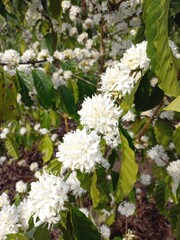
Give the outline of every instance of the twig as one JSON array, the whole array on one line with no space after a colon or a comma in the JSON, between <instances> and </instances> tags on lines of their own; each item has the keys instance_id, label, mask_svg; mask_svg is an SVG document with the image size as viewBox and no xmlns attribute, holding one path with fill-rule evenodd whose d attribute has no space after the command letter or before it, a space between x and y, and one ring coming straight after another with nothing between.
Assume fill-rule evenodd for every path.
<instances>
[{"instance_id":1,"label":"twig","mask_svg":"<svg viewBox=\"0 0 180 240\"><path fill-rule=\"evenodd\" d=\"M144 134L148 128L150 124L154 119L157 113L158 113L162 106L164 102L164 98L163 100L156 108L153 114L147 121L143 128L137 133L135 137L138 139L140 139Z\"/></svg>"}]
</instances>

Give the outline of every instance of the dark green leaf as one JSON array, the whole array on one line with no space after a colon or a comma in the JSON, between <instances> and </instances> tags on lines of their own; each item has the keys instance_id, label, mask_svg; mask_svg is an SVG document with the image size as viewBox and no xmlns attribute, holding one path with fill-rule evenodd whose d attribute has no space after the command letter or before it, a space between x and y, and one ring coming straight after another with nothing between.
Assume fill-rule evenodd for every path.
<instances>
[{"instance_id":1,"label":"dark green leaf","mask_svg":"<svg viewBox=\"0 0 180 240\"><path fill-rule=\"evenodd\" d=\"M72 208L71 211L71 219L73 227L73 231L74 233L75 239L80 240L100 240L101 238L100 233L99 233L94 225L89 218L86 217L81 211L76 208Z\"/></svg>"},{"instance_id":2,"label":"dark green leaf","mask_svg":"<svg viewBox=\"0 0 180 240\"><path fill-rule=\"evenodd\" d=\"M50 0L50 4L49 9L51 13L53 18L58 19L59 18L61 14L61 9L62 11L61 6L61 4L62 0Z\"/></svg>"},{"instance_id":3,"label":"dark green leaf","mask_svg":"<svg viewBox=\"0 0 180 240\"><path fill-rule=\"evenodd\" d=\"M39 101L44 108L48 108L52 107L54 100L54 90L52 81L50 79L43 71L39 70L33 70L33 75L34 83L36 90L38 94Z\"/></svg>"},{"instance_id":4,"label":"dark green leaf","mask_svg":"<svg viewBox=\"0 0 180 240\"><path fill-rule=\"evenodd\" d=\"M164 208L166 204L169 197L169 193L170 193L169 187L165 180L161 180L158 184L155 189L155 201L158 208L158 209L163 210L164 210Z\"/></svg>"},{"instance_id":5,"label":"dark green leaf","mask_svg":"<svg viewBox=\"0 0 180 240\"><path fill-rule=\"evenodd\" d=\"M154 129L154 131L157 143L161 145L166 148L167 148L172 140L173 132L173 127L172 127L170 122L168 120L162 119L158 119L155 124Z\"/></svg>"},{"instance_id":6,"label":"dark green leaf","mask_svg":"<svg viewBox=\"0 0 180 240\"><path fill-rule=\"evenodd\" d=\"M173 135L173 141L175 145L176 149L177 152L180 157L180 127L178 127L175 131Z\"/></svg>"}]
</instances>

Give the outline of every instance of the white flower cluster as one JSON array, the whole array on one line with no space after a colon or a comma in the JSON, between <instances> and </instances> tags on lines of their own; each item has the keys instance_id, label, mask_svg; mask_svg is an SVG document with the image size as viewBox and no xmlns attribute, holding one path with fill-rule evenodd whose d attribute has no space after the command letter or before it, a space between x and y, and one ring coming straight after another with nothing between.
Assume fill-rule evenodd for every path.
<instances>
[{"instance_id":1,"label":"white flower cluster","mask_svg":"<svg viewBox=\"0 0 180 240\"><path fill-rule=\"evenodd\" d=\"M10 204L9 195L8 197L7 193L3 192L0 196L0 208L3 208L1 207L6 206Z\"/></svg>"},{"instance_id":2,"label":"white flower cluster","mask_svg":"<svg viewBox=\"0 0 180 240\"><path fill-rule=\"evenodd\" d=\"M81 124L91 130L93 129L99 134L103 135L104 139L106 140L107 144L113 147L115 147L120 143L120 139L118 127L118 121L120 116L122 112L119 107L116 106L114 101L109 98L106 94L103 95L101 94L97 95L92 96L94 97L87 97L82 104L82 108L78 113L80 116L80 120Z\"/></svg>"},{"instance_id":3,"label":"white flower cluster","mask_svg":"<svg viewBox=\"0 0 180 240\"><path fill-rule=\"evenodd\" d=\"M43 223L48 223L49 225L57 223L60 219L60 217L59 212L65 209L64 205L68 198L67 195L69 191L69 185L65 183L62 179L62 178L54 176L55 175L45 174L41 175L38 180L39 181L31 183L31 189L29 193L28 200L31 207L31 208L27 207L31 213L27 215L33 215L33 218L35 226L41 225ZM25 203L27 204L27 200Z\"/></svg>"},{"instance_id":4,"label":"white flower cluster","mask_svg":"<svg viewBox=\"0 0 180 240\"><path fill-rule=\"evenodd\" d=\"M85 190L80 187L80 182L77 177L77 174L74 170L69 176L67 180L66 179L66 183L70 186L70 191L72 191L72 194L76 196L76 197L79 196L81 196L84 192L85 194Z\"/></svg>"},{"instance_id":5,"label":"white flower cluster","mask_svg":"<svg viewBox=\"0 0 180 240\"><path fill-rule=\"evenodd\" d=\"M149 66L150 60L147 56L146 52L147 42L143 42L134 46L134 45L125 52L122 59L121 58L120 62L111 67L107 68L105 73L101 75L101 85L100 90L115 97L119 97L120 98L126 95L126 94L130 94L132 90L137 82L144 74L147 70Z\"/></svg>"},{"instance_id":6,"label":"white flower cluster","mask_svg":"<svg viewBox=\"0 0 180 240\"><path fill-rule=\"evenodd\" d=\"M0 134L0 140L2 138L3 139L7 138L6 137L10 132L8 128L4 128Z\"/></svg>"},{"instance_id":7,"label":"white flower cluster","mask_svg":"<svg viewBox=\"0 0 180 240\"><path fill-rule=\"evenodd\" d=\"M158 145L155 146L151 148L151 149L147 151L148 156L155 161L155 162L159 167L163 167L167 165L169 160L169 158L163 147L164 146Z\"/></svg>"},{"instance_id":8,"label":"white flower cluster","mask_svg":"<svg viewBox=\"0 0 180 240\"><path fill-rule=\"evenodd\" d=\"M15 205L9 206L11 205L4 205L0 211L0 239L2 240L6 239L6 235L11 233L15 233L19 232L19 227L21 227L21 224L19 224L19 217L17 209Z\"/></svg>"},{"instance_id":9,"label":"white flower cluster","mask_svg":"<svg viewBox=\"0 0 180 240\"><path fill-rule=\"evenodd\" d=\"M62 164L64 169L69 169L74 170L78 169L82 172L90 173L91 172L95 169L96 165L97 164L101 164L108 167L108 163L107 162L102 156L100 149L100 138L95 131L93 131L89 133L87 133L86 129L80 130L78 129L74 132L70 132L63 136L63 143L61 143L58 147L58 151L56 154L56 156L61 163L62 161Z\"/></svg>"},{"instance_id":10,"label":"white flower cluster","mask_svg":"<svg viewBox=\"0 0 180 240\"><path fill-rule=\"evenodd\" d=\"M146 186L150 185L151 183L151 176L148 174L141 174L140 179L141 183Z\"/></svg>"},{"instance_id":11,"label":"white flower cluster","mask_svg":"<svg viewBox=\"0 0 180 240\"><path fill-rule=\"evenodd\" d=\"M118 210L120 213L120 214L125 216L128 217L134 214L135 210L136 209L135 204L125 201L123 202L118 206Z\"/></svg>"},{"instance_id":12,"label":"white flower cluster","mask_svg":"<svg viewBox=\"0 0 180 240\"><path fill-rule=\"evenodd\" d=\"M170 162L167 168L168 174L173 178L174 182L178 182L179 184L180 180L180 161L178 158L178 160Z\"/></svg>"},{"instance_id":13,"label":"white flower cluster","mask_svg":"<svg viewBox=\"0 0 180 240\"><path fill-rule=\"evenodd\" d=\"M100 233L103 239L108 240L110 236L111 232L109 227L107 225L103 224L100 226Z\"/></svg>"},{"instance_id":14,"label":"white flower cluster","mask_svg":"<svg viewBox=\"0 0 180 240\"><path fill-rule=\"evenodd\" d=\"M63 71L63 69L59 69L59 70L53 73L52 77L52 81L54 85L55 90L56 89L61 85L66 85L67 83L67 79L71 78L72 76L72 72L69 70Z\"/></svg>"}]
</instances>

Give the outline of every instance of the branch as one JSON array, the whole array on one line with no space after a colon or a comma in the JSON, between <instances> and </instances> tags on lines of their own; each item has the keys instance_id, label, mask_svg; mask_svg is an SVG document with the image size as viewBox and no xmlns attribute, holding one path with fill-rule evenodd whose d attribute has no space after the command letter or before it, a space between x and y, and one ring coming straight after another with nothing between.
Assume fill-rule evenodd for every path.
<instances>
[{"instance_id":1,"label":"branch","mask_svg":"<svg viewBox=\"0 0 180 240\"><path fill-rule=\"evenodd\" d=\"M162 106L164 102L164 98L163 100L155 109L154 113L153 114L147 121L143 128L136 134L135 138L140 139L144 134L148 128L150 124L154 119L157 113L158 113Z\"/></svg>"}]
</instances>

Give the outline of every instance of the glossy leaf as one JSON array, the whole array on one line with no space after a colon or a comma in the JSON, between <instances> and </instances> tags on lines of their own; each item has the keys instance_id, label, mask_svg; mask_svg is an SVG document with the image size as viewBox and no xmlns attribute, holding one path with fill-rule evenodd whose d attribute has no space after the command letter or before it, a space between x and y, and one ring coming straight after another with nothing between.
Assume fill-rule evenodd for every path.
<instances>
[{"instance_id":1,"label":"glossy leaf","mask_svg":"<svg viewBox=\"0 0 180 240\"><path fill-rule=\"evenodd\" d=\"M9 120L15 118L16 114L17 114L16 109L16 104L17 92L15 87L14 82L6 78L5 79L3 75L2 78L0 80L0 121L3 120Z\"/></svg>"},{"instance_id":2,"label":"glossy leaf","mask_svg":"<svg viewBox=\"0 0 180 240\"><path fill-rule=\"evenodd\" d=\"M45 164L47 162L51 159L53 152L53 145L51 140L47 134L43 137L43 138L39 146L39 150L40 150L43 156L42 157L42 158Z\"/></svg>"},{"instance_id":3,"label":"glossy leaf","mask_svg":"<svg viewBox=\"0 0 180 240\"><path fill-rule=\"evenodd\" d=\"M43 71L39 70L33 70L33 73L34 85L36 89L38 96L39 101L41 105L45 108L49 108L52 107L54 100L54 91L53 84L51 80Z\"/></svg>"},{"instance_id":4,"label":"glossy leaf","mask_svg":"<svg viewBox=\"0 0 180 240\"><path fill-rule=\"evenodd\" d=\"M168 111L173 111L180 112L180 94L176 99L171 102L168 106L163 109L163 110Z\"/></svg>"},{"instance_id":5,"label":"glossy leaf","mask_svg":"<svg viewBox=\"0 0 180 240\"><path fill-rule=\"evenodd\" d=\"M17 159L19 158L19 154L18 145L14 138L12 137L7 137L5 142L5 146L9 156L14 157L12 158Z\"/></svg>"},{"instance_id":6,"label":"glossy leaf","mask_svg":"<svg viewBox=\"0 0 180 240\"><path fill-rule=\"evenodd\" d=\"M71 211L71 218L73 229L74 236L76 240L85 240L83 239L90 240L100 240L101 238L100 234L94 225L89 218L86 217L81 211L76 208L72 208Z\"/></svg>"},{"instance_id":7,"label":"glossy leaf","mask_svg":"<svg viewBox=\"0 0 180 240\"><path fill-rule=\"evenodd\" d=\"M125 136L121 133L120 133L122 144L121 142L122 148L122 155L121 164L120 173L116 189L115 198L117 202L118 202L122 201L124 197L128 195L132 188L134 183L136 182L136 178L138 170L138 166L136 162L135 161L135 156L134 152L130 147L128 141Z\"/></svg>"},{"instance_id":8,"label":"glossy leaf","mask_svg":"<svg viewBox=\"0 0 180 240\"><path fill-rule=\"evenodd\" d=\"M145 35L147 39L148 43L147 49L147 53L151 60L151 64L152 68L156 75L159 80L159 87L169 96L177 96L180 94L180 90L179 85L177 81L177 74L174 62L173 61L172 51L171 50L168 43L168 18L169 6L170 0L149 0L144 2L144 21L146 26Z\"/></svg>"},{"instance_id":9,"label":"glossy leaf","mask_svg":"<svg viewBox=\"0 0 180 240\"><path fill-rule=\"evenodd\" d=\"M93 207L96 208L98 205L100 201L100 193L97 187L97 175L95 170L92 177L92 182L90 190L91 198L93 203Z\"/></svg>"},{"instance_id":10,"label":"glossy leaf","mask_svg":"<svg viewBox=\"0 0 180 240\"><path fill-rule=\"evenodd\" d=\"M49 8L53 18L58 19L60 17L61 13L61 4L62 0L50 0L50 4Z\"/></svg>"}]
</instances>

